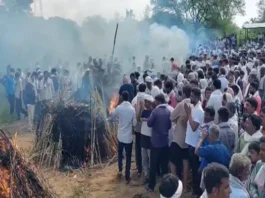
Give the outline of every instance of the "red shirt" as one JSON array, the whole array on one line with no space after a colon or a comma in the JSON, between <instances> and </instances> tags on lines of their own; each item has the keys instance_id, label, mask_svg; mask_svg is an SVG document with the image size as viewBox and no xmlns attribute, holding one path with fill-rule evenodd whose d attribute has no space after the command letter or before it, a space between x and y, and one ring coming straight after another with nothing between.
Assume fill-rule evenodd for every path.
<instances>
[{"instance_id":1,"label":"red shirt","mask_svg":"<svg viewBox=\"0 0 265 198\"><path fill-rule=\"evenodd\" d=\"M173 71L178 70L178 66L176 62L173 62L171 66L171 70Z\"/></svg>"}]
</instances>

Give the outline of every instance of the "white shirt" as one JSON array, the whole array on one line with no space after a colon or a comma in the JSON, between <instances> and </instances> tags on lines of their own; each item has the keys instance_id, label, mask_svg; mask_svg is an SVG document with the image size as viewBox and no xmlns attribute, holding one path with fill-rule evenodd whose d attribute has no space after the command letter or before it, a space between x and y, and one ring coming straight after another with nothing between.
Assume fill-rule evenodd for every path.
<instances>
[{"instance_id":1,"label":"white shirt","mask_svg":"<svg viewBox=\"0 0 265 198\"><path fill-rule=\"evenodd\" d=\"M162 64L162 70L164 74L168 75L171 71L171 65L169 61L163 61Z\"/></svg>"},{"instance_id":2,"label":"white shirt","mask_svg":"<svg viewBox=\"0 0 265 198\"><path fill-rule=\"evenodd\" d=\"M175 123L173 122L171 122L171 129L169 131L169 136L168 134L169 140L169 146L170 146L173 140L173 130L175 127ZM170 112L171 114L174 110L174 108L172 106L168 105L166 106L167 108Z\"/></svg>"},{"instance_id":3,"label":"white shirt","mask_svg":"<svg viewBox=\"0 0 265 198\"><path fill-rule=\"evenodd\" d=\"M224 92L225 88L227 88L229 83L225 76L223 75L221 75L221 77L220 75L218 79L221 81L221 91Z\"/></svg>"},{"instance_id":4,"label":"white shirt","mask_svg":"<svg viewBox=\"0 0 265 198\"><path fill-rule=\"evenodd\" d=\"M125 101L118 105L111 115L115 117L117 116L119 120L118 129L118 140L123 143L128 144L132 143L133 139L133 126L136 125L136 121L135 108L127 101Z\"/></svg>"},{"instance_id":5,"label":"white shirt","mask_svg":"<svg viewBox=\"0 0 265 198\"><path fill-rule=\"evenodd\" d=\"M216 90L212 92L210 97L207 103L207 107L212 106L214 108L215 112L215 124L219 123L218 122L218 111L222 106L222 101L223 95L221 91L220 90Z\"/></svg>"},{"instance_id":6,"label":"white shirt","mask_svg":"<svg viewBox=\"0 0 265 198\"><path fill-rule=\"evenodd\" d=\"M235 145L237 145L239 137L238 132L238 118L235 114L234 116L230 118L228 122L231 126L235 134Z\"/></svg>"},{"instance_id":7,"label":"white shirt","mask_svg":"<svg viewBox=\"0 0 265 198\"><path fill-rule=\"evenodd\" d=\"M141 128L141 134L146 136L151 137L152 132L152 128L148 127L147 122L148 121L142 121Z\"/></svg>"},{"instance_id":8,"label":"white shirt","mask_svg":"<svg viewBox=\"0 0 265 198\"><path fill-rule=\"evenodd\" d=\"M136 105L139 99L139 101L144 101L146 93L142 92L138 92L136 96L133 98L132 103L131 103L133 107L136 107Z\"/></svg>"},{"instance_id":9,"label":"white shirt","mask_svg":"<svg viewBox=\"0 0 265 198\"><path fill-rule=\"evenodd\" d=\"M200 124L196 130L197 131L193 131L190 125L189 120L187 124L186 136L185 143L193 147L196 147L200 138L200 126L203 122L204 118L204 112L201 105L201 102L198 102L194 107L193 105L191 110L192 112L192 120Z\"/></svg>"},{"instance_id":10,"label":"white shirt","mask_svg":"<svg viewBox=\"0 0 265 198\"><path fill-rule=\"evenodd\" d=\"M180 72L178 72L177 77L177 82L179 83L183 81L184 79L184 75Z\"/></svg>"},{"instance_id":11,"label":"white shirt","mask_svg":"<svg viewBox=\"0 0 265 198\"><path fill-rule=\"evenodd\" d=\"M38 86L40 93L39 92L40 101L47 100L52 100L54 91L53 83L52 79L48 78L46 82L45 82L43 78L39 83Z\"/></svg>"},{"instance_id":12,"label":"white shirt","mask_svg":"<svg viewBox=\"0 0 265 198\"><path fill-rule=\"evenodd\" d=\"M15 96L17 99L21 99L22 95L23 88L22 79L20 78L16 80L15 95Z\"/></svg>"},{"instance_id":13,"label":"white shirt","mask_svg":"<svg viewBox=\"0 0 265 198\"><path fill-rule=\"evenodd\" d=\"M161 93L160 89L156 86L153 85L151 90L150 91L147 87L145 93L151 95L154 99L157 95L161 94Z\"/></svg>"}]
</instances>

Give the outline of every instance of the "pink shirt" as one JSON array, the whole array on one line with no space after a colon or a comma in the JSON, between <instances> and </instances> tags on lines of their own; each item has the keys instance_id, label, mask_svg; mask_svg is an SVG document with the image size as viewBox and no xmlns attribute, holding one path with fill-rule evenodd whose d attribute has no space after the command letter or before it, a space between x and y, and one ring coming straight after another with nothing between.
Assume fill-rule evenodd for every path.
<instances>
[{"instance_id":1,"label":"pink shirt","mask_svg":"<svg viewBox=\"0 0 265 198\"><path fill-rule=\"evenodd\" d=\"M177 103L174 91L171 91L169 95L170 105L171 106L174 108L176 107Z\"/></svg>"},{"instance_id":2,"label":"pink shirt","mask_svg":"<svg viewBox=\"0 0 265 198\"><path fill-rule=\"evenodd\" d=\"M256 100L258 104L256 111L258 116L260 116L261 109L262 103L262 101L259 95L257 95L253 97L256 99Z\"/></svg>"}]
</instances>

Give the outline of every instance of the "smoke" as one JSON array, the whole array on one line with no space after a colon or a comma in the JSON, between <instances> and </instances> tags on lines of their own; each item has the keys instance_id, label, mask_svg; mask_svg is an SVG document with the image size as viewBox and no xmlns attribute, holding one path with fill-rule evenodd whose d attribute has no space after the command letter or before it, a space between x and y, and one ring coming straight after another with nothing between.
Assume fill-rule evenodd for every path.
<instances>
[{"instance_id":1,"label":"smoke","mask_svg":"<svg viewBox=\"0 0 265 198\"><path fill-rule=\"evenodd\" d=\"M143 0L128 1L120 0L115 0L111 1L105 0L56 0L50 1L46 0L42 0L42 11L45 18L29 16L23 16L7 13L0 13L0 25L4 31L0 31L0 64L3 65L11 64L15 67L28 68L35 66L35 62L40 62L44 68L53 67L58 63L58 60L69 62L71 67L74 68L77 62L84 62L88 60L88 55L97 58L105 58L108 60L111 54L113 43L113 39L117 22L119 23L119 29L117 39L115 55L122 63L123 71L130 71L129 59L133 56L136 56L136 61L138 66L142 66L145 55L149 55L157 64L161 64L161 60L163 56L177 58L179 63L183 63L189 52L189 39L185 32L176 27L169 28L156 24L150 24L146 21L140 20L145 6ZM120 17L115 13L125 13L126 8L136 9L136 19ZM31 7L36 8L35 12L36 16L40 14L40 5L36 4Z\"/></svg>"},{"instance_id":2,"label":"smoke","mask_svg":"<svg viewBox=\"0 0 265 198\"><path fill-rule=\"evenodd\" d=\"M88 16L92 16L96 15L103 16L108 19L112 19L118 14L124 17L125 13L125 10L130 9L134 10L135 15L139 19L143 17L144 10L147 5L149 5L150 0L135 0L131 1L125 0L79 0L51 0L53 1L47 0L42 0L42 11L43 15L47 18L56 16L70 19L80 23ZM37 9L35 12L37 15L41 15L40 9L40 5L38 0L34 0L36 1ZM32 5L33 10L35 5Z\"/></svg>"}]
</instances>

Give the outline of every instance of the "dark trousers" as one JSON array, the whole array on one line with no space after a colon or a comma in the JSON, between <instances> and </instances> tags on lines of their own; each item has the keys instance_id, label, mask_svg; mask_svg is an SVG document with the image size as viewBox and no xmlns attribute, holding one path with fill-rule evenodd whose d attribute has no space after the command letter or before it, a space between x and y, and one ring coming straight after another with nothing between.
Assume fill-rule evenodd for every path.
<instances>
[{"instance_id":1,"label":"dark trousers","mask_svg":"<svg viewBox=\"0 0 265 198\"><path fill-rule=\"evenodd\" d=\"M201 173L200 175L198 168L199 170L200 163L199 158L195 153L195 149L194 147L190 147L190 164L192 172L192 184L193 192L196 196L200 196L202 195L202 191L200 187L201 177Z\"/></svg>"},{"instance_id":2,"label":"dark trousers","mask_svg":"<svg viewBox=\"0 0 265 198\"><path fill-rule=\"evenodd\" d=\"M10 114L12 115L14 113L15 101L15 95L8 95L7 97L10 107Z\"/></svg>"},{"instance_id":3,"label":"dark trousers","mask_svg":"<svg viewBox=\"0 0 265 198\"><path fill-rule=\"evenodd\" d=\"M131 163L132 149L133 143L127 144L120 142L118 142L118 164L119 172L122 172L122 165L123 153L123 149L125 149L126 156L126 160L125 177L126 181L128 181L130 179L130 175Z\"/></svg>"},{"instance_id":4,"label":"dark trousers","mask_svg":"<svg viewBox=\"0 0 265 198\"><path fill-rule=\"evenodd\" d=\"M22 113L26 116L27 116L27 112L26 111L22 106L22 102L21 98L18 99L17 97L15 100L16 107L16 111L17 117L20 121L21 117L21 113Z\"/></svg>"},{"instance_id":5,"label":"dark trousers","mask_svg":"<svg viewBox=\"0 0 265 198\"><path fill-rule=\"evenodd\" d=\"M141 148L141 134L136 132L135 135L135 159L138 172L138 173L142 173L142 163Z\"/></svg>"},{"instance_id":6,"label":"dark trousers","mask_svg":"<svg viewBox=\"0 0 265 198\"><path fill-rule=\"evenodd\" d=\"M161 171L162 175L164 175L168 173L169 152L169 149L167 145L166 147L158 148L153 147L151 148L150 161L149 181L149 185L148 187L153 190L155 187L156 183L156 179L158 167L160 167L162 172Z\"/></svg>"}]
</instances>

